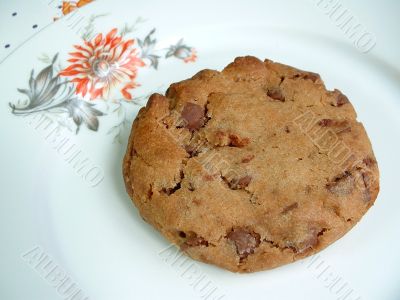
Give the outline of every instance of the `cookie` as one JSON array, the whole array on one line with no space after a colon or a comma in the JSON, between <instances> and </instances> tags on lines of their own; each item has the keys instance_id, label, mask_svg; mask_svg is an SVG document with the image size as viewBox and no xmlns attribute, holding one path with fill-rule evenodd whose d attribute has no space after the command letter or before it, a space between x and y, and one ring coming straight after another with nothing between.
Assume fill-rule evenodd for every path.
<instances>
[{"instance_id":1,"label":"cookie","mask_svg":"<svg viewBox=\"0 0 400 300\"><path fill-rule=\"evenodd\" d=\"M253 56L239 57L221 71L202 70L191 78L171 85L165 95L153 94L145 107L140 110L133 124L123 165L123 174L127 191L145 221L151 224L164 236L192 258L236 272L251 272L274 268L314 254L340 238L355 225L373 204L379 191L379 176L377 163L368 137L362 124L356 120L356 113L348 98L339 90L328 91L319 75L268 60L261 61Z\"/></svg>"}]
</instances>

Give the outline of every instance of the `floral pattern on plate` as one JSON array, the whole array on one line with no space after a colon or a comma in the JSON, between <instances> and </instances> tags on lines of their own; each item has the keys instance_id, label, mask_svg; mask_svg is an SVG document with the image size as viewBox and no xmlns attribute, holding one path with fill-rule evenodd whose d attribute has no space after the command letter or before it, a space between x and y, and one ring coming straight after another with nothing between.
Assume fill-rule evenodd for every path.
<instances>
[{"instance_id":1,"label":"floral pattern on plate","mask_svg":"<svg viewBox=\"0 0 400 300\"><path fill-rule=\"evenodd\" d=\"M90 100L107 97L113 88L120 85L120 91L125 99L131 100L132 96L128 90L132 89L138 85L135 81L137 74L138 68L146 65L138 55L138 49L134 47L134 39L123 40L123 37L117 35L117 29L113 28L104 38L101 33L96 36L93 41L84 41L84 45L74 45L76 52L69 53L71 57L68 62L73 63L58 74L69 77L71 82L76 83L76 93L81 95L84 98L90 98Z\"/></svg>"},{"instance_id":2,"label":"floral pattern on plate","mask_svg":"<svg viewBox=\"0 0 400 300\"><path fill-rule=\"evenodd\" d=\"M127 37L134 31L133 28L143 19L139 18L137 22L131 27L126 25L120 30L114 28L105 34L99 33L93 37L93 23L88 24L87 32L82 34L82 40L77 44L72 46L74 50L69 53L66 66L60 61L58 53L52 57L48 55L44 55L39 59L47 65L37 73L33 70L30 75L27 88L17 88L18 92L23 95L24 99L9 104L12 113L17 116L24 116L37 113L45 113L56 118L59 124L78 133L82 125L93 131L98 131L102 116L114 114L116 122L108 129L108 133L114 135L114 141L120 141L121 130L129 125L131 120L127 115L127 105L142 105L149 95L134 95L133 90L141 84L136 80L141 68L150 68L156 71L160 66L161 60L175 58L187 63L196 61L197 57L195 49L184 44L183 38L166 48L156 49L157 40L154 36L157 29L152 29L144 38L134 37Z\"/></svg>"}]
</instances>

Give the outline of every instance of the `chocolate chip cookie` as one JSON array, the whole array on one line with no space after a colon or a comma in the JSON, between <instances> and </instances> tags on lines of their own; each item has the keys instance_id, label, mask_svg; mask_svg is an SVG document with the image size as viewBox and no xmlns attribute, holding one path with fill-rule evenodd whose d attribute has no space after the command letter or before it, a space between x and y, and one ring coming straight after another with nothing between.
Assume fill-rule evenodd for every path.
<instances>
[{"instance_id":1,"label":"chocolate chip cookie","mask_svg":"<svg viewBox=\"0 0 400 300\"><path fill-rule=\"evenodd\" d=\"M143 218L192 258L236 272L251 272L273 268L314 254L341 237L354 226L373 204L379 191L379 176L377 163L368 137L362 124L356 120L356 113L348 98L339 90L328 91L318 74L301 70L269 60L262 61L254 57L239 57L221 71L203 70L191 78L171 85L165 95L153 94L145 107L141 109L133 124L128 146L123 163L123 173L127 191Z\"/></svg>"}]
</instances>

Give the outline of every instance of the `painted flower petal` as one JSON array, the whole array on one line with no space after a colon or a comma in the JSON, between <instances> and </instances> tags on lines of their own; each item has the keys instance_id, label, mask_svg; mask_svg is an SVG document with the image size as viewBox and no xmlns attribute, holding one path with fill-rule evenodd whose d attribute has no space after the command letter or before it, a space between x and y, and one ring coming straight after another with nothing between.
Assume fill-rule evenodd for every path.
<instances>
[{"instance_id":1,"label":"painted flower petal","mask_svg":"<svg viewBox=\"0 0 400 300\"><path fill-rule=\"evenodd\" d=\"M88 4L92 2L94 0L79 0L76 5L77 7L81 7Z\"/></svg>"},{"instance_id":2,"label":"painted flower petal","mask_svg":"<svg viewBox=\"0 0 400 300\"><path fill-rule=\"evenodd\" d=\"M82 58L86 58L89 57L80 52L71 52L68 54L74 57Z\"/></svg>"},{"instance_id":3,"label":"painted flower petal","mask_svg":"<svg viewBox=\"0 0 400 300\"><path fill-rule=\"evenodd\" d=\"M90 55L93 53L88 49L79 45L74 45L74 49L75 48L80 51L86 52L89 56Z\"/></svg>"},{"instance_id":4,"label":"painted flower petal","mask_svg":"<svg viewBox=\"0 0 400 300\"><path fill-rule=\"evenodd\" d=\"M66 15L72 12L73 11L77 8L74 4L68 1L63 1L61 10L62 10L63 15Z\"/></svg>"},{"instance_id":5,"label":"painted flower petal","mask_svg":"<svg viewBox=\"0 0 400 300\"><path fill-rule=\"evenodd\" d=\"M91 41L87 41L85 40L84 42L86 46L87 46L93 50L95 48Z\"/></svg>"},{"instance_id":6,"label":"painted flower petal","mask_svg":"<svg viewBox=\"0 0 400 300\"><path fill-rule=\"evenodd\" d=\"M58 74L61 76L72 76L80 74L81 72L76 70L73 70L69 71L62 71Z\"/></svg>"},{"instance_id":7,"label":"painted flower petal","mask_svg":"<svg viewBox=\"0 0 400 300\"><path fill-rule=\"evenodd\" d=\"M95 37L94 41L94 45L96 48L99 44L100 46L100 44L102 40L102 34L100 33Z\"/></svg>"},{"instance_id":8,"label":"painted flower petal","mask_svg":"<svg viewBox=\"0 0 400 300\"><path fill-rule=\"evenodd\" d=\"M109 44L112 39L113 39L117 32L117 28L113 28L106 36L105 43L106 45Z\"/></svg>"},{"instance_id":9,"label":"painted flower petal","mask_svg":"<svg viewBox=\"0 0 400 300\"><path fill-rule=\"evenodd\" d=\"M121 92L123 96L126 100L130 100L132 99L132 95L128 92L128 89L132 89L138 87L139 85L134 82L131 82L127 84L121 89Z\"/></svg>"}]
</instances>

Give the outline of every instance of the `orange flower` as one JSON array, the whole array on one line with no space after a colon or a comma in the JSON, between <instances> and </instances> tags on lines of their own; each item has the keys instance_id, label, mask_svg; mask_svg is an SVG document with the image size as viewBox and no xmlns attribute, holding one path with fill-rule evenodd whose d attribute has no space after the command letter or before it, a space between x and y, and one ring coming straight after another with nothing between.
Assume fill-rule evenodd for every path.
<instances>
[{"instance_id":1,"label":"orange flower","mask_svg":"<svg viewBox=\"0 0 400 300\"><path fill-rule=\"evenodd\" d=\"M133 98L128 90L139 86L134 81L137 75L137 68L145 65L143 61L137 55L136 49L133 48L134 40L122 40L122 37L117 35L117 29L113 29L105 36L99 34L91 41L85 41L83 45L73 45L78 51L69 53L71 57L68 61L72 63L71 65L60 72L60 76L66 76L71 77L71 82L76 83L76 94L81 94L83 98L88 95L91 100L101 97L110 92L112 88L119 87L124 98L128 100Z\"/></svg>"}]
</instances>

